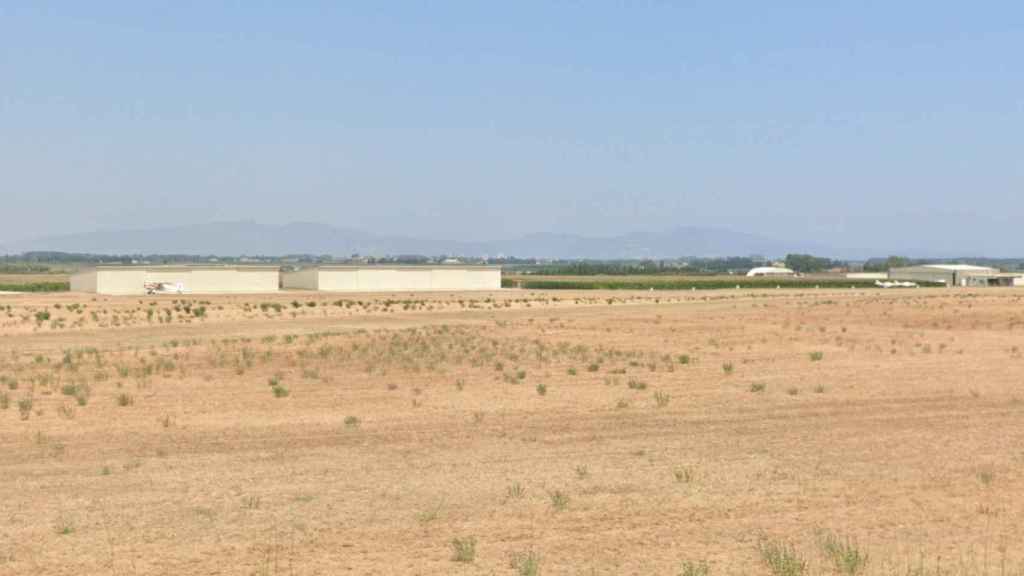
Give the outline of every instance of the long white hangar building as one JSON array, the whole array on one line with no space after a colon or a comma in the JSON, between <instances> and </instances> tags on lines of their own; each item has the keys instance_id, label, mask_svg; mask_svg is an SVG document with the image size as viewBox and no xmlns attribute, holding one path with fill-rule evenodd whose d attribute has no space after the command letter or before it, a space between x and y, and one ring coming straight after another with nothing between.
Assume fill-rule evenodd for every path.
<instances>
[{"instance_id":1,"label":"long white hangar building","mask_svg":"<svg viewBox=\"0 0 1024 576\"><path fill-rule=\"evenodd\" d=\"M393 292L494 290L501 289L501 268L497 266L474 266L444 265L434 266L412 265L391 266L377 265L369 266L336 265L312 267L282 274L282 284L285 289L298 289L334 292Z\"/></svg>"},{"instance_id":2,"label":"long white hangar building","mask_svg":"<svg viewBox=\"0 0 1024 576\"><path fill-rule=\"evenodd\" d=\"M214 265L162 266L121 266L113 265L82 269L71 276L70 287L72 291L96 293L110 295L137 295L163 293L178 294L242 294L278 292L280 283L280 271L278 266L218 266Z\"/></svg>"}]
</instances>

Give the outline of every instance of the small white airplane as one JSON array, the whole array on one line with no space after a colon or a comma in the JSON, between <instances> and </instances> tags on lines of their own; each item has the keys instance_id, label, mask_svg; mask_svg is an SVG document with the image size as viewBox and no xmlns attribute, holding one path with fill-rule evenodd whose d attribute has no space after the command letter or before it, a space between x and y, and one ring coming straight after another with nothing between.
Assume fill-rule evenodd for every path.
<instances>
[{"instance_id":1,"label":"small white airplane","mask_svg":"<svg viewBox=\"0 0 1024 576\"><path fill-rule=\"evenodd\" d=\"M891 281L887 281L883 282L876 279L875 285L882 288L914 288L918 287L918 284L911 282Z\"/></svg>"},{"instance_id":2,"label":"small white airplane","mask_svg":"<svg viewBox=\"0 0 1024 576\"><path fill-rule=\"evenodd\" d=\"M184 292L184 287L182 283L174 283L148 282L143 285L147 295L153 295L159 293L175 293L180 294Z\"/></svg>"}]
</instances>

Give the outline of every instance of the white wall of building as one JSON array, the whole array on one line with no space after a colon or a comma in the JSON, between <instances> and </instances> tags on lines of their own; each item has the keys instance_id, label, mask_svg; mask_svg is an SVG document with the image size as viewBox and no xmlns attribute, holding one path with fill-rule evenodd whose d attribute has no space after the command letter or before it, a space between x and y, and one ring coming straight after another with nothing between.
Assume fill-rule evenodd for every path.
<instances>
[{"instance_id":1,"label":"white wall of building","mask_svg":"<svg viewBox=\"0 0 1024 576\"><path fill-rule=\"evenodd\" d=\"M311 268L284 274L283 281L285 288L313 290L332 292L400 292L433 291L497 290L501 287L501 268L481 267L463 267L393 266L343 267L331 267Z\"/></svg>"},{"instance_id":2,"label":"white wall of building","mask_svg":"<svg viewBox=\"0 0 1024 576\"><path fill-rule=\"evenodd\" d=\"M76 291L115 295L137 295L146 294L146 283L160 283L172 286L176 290L179 285L182 293L203 294L248 293L278 292L280 275L277 267L249 267L230 268L173 266L175 267L103 267L80 271L71 277L71 290Z\"/></svg>"},{"instance_id":3,"label":"white wall of building","mask_svg":"<svg viewBox=\"0 0 1024 576\"><path fill-rule=\"evenodd\" d=\"M146 281L146 270L141 269L108 270L102 269L97 269L97 279L96 292L101 294L118 295L145 294L144 285Z\"/></svg>"},{"instance_id":4,"label":"white wall of building","mask_svg":"<svg viewBox=\"0 0 1024 576\"><path fill-rule=\"evenodd\" d=\"M282 285L285 289L318 290L319 288L318 282L319 276L317 268L307 268L296 271L282 273L281 277Z\"/></svg>"}]
</instances>

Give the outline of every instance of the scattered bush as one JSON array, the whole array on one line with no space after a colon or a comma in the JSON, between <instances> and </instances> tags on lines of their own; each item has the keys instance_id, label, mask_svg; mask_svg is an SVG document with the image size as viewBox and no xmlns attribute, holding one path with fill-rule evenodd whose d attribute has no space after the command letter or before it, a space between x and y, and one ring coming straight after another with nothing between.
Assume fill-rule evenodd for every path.
<instances>
[{"instance_id":1,"label":"scattered bush","mask_svg":"<svg viewBox=\"0 0 1024 576\"><path fill-rule=\"evenodd\" d=\"M522 499L525 495L525 490L524 486L520 483L517 482L507 487L506 492L506 500L517 499Z\"/></svg>"},{"instance_id":2,"label":"scattered bush","mask_svg":"<svg viewBox=\"0 0 1024 576\"><path fill-rule=\"evenodd\" d=\"M820 536L819 541L823 554L831 563L839 574L846 576L856 576L865 570L868 561L868 555L858 547L857 543L849 538L843 538L832 532L825 532Z\"/></svg>"},{"instance_id":3,"label":"scattered bush","mask_svg":"<svg viewBox=\"0 0 1024 576\"><path fill-rule=\"evenodd\" d=\"M802 576L806 569L806 561L799 554L793 545L762 538L757 546L762 562L769 570L773 576Z\"/></svg>"},{"instance_id":4,"label":"scattered bush","mask_svg":"<svg viewBox=\"0 0 1024 576\"><path fill-rule=\"evenodd\" d=\"M556 511L562 511L566 509L570 500L567 494L559 490L554 491L549 493L549 497L552 507Z\"/></svg>"},{"instance_id":5,"label":"scattered bush","mask_svg":"<svg viewBox=\"0 0 1024 576\"><path fill-rule=\"evenodd\" d=\"M689 467L679 467L681 468L676 468L673 472L676 482L680 483L684 483L688 484L692 482L695 476L693 469Z\"/></svg>"},{"instance_id":6,"label":"scattered bush","mask_svg":"<svg viewBox=\"0 0 1024 576\"><path fill-rule=\"evenodd\" d=\"M630 379L627 384L627 387L632 390L644 390L647 388L647 384L641 381L634 379Z\"/></svg>"},{"instance_id":7,"label":"scattered bush","mask_svg":"<svg viewBox=\"0 0 1024 576\"><path fill-rule=\"evenodd\" d=\"M472 537L465 538L454 538L450 544L453 550L452 561L464 563L471 563L475 560L476 550L476 539Z\"/></svg>"},{"instance_id":8,"label":"scattered bush","mask_svg":"<svg viewBox=\"0 0 1024 576\"><path fill-rule=\"evenodd\" d=\"M510 567L515 570L518 576L539 576L540 572L541 556L532 550L530 551L513 553L510 558Z\"/></svg>"},{"instance_id":9,"label":"scattered bush","mask_svg":"<svg viewBox=\"0 0 1024 576\"><path fill-rule=\"evenodd\" d=\"M657 405L660 408L666 407L669 403L672 397L667 393L660 391L658 391L653 394Z\"/></svg>"},{"instance_id":10,"label":"scattered bush","mask_svg":"<svg viewBox=\"0 0 1024 576\"><path fill-rule=\"evenodd\" d=\"M709 567L707 563L703 561L697 563L689 561L684 561L680 570L679 576L708 576L709 572Z\"/></svg>"},{"instance_id":11,"label":"scattered bush","mask_svg":"<svg viewBox=\"0 0 1024 576\"><path fill-rule=\"evenodd\" d=\"M25 397L18 401L18 407L20 416L22 420L28 420L31 414L34 402L32 397Z\"/></svg>"}]
</instances>

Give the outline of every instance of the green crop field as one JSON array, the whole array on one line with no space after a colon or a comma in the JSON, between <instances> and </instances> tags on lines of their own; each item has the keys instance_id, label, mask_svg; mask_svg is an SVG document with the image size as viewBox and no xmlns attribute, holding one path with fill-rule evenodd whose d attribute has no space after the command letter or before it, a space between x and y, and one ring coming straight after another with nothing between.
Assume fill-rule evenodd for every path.
<instances>
[{"instance_id":1,"label":"green crop field","mask_svg":"<svg viewBox=\"0 0 1024 576\"><path fill-rule=\"evenodd\" d=\"M824 277L820 276L775 278L724 275L702 276L675 276L639 275L613 276L609 275L577 276L505 275L501 285L506 288L584 290L609 289L636 290L693 290L749 288L771 289L776 287L787 288L876 288L874 280L849 279L838 277Z\"/></svg>"},{"instance_id":2,"label":"green crop field","mask_svg":"<svg viewBox=\"0 0 1024 576\"><path fill-rule=\"evenodd\" d=\"M0 292L57 292L68 291L70 287L69 274L28 273L8 273L0 275Z\"/></svg>"}]
</instances>

